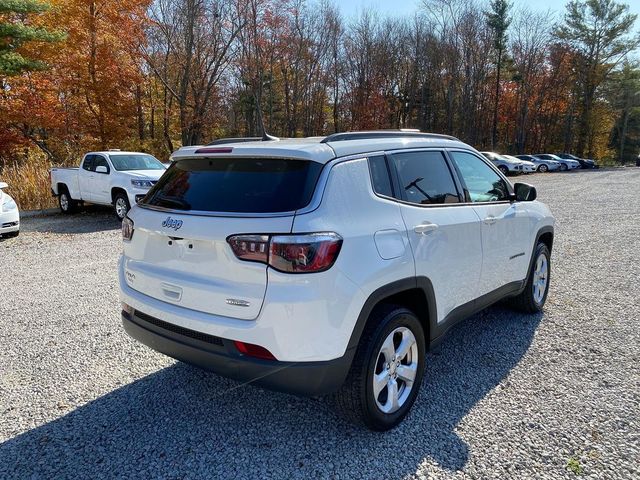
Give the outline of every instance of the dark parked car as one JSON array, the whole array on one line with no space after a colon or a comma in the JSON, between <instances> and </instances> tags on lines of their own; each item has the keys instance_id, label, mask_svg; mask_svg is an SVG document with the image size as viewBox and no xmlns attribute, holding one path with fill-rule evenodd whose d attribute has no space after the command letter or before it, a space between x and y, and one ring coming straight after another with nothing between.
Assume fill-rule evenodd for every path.
<instances>
[{"instance_id":1,"label":"dark parked car","mask_svg":"<svg viewBox=\"0 0 640 480\"><path fill-rule=\"evenodd\" d=\"M568 153L557 153L556 155L561 158L565 159L578 161L582 169L587 169L600 168L595 161L591 159L583 159Z\"/></svg>"}]
</instances>

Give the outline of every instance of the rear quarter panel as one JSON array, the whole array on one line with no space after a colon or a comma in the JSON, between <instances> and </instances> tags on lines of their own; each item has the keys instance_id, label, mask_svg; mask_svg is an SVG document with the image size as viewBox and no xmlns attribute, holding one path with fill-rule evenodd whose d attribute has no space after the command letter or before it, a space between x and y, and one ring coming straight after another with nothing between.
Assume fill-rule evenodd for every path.
<instances>
[{"instance_id":1,"label":"rear quarter panel","mask_svg":"<svg viewBox=\"0 0 640 480\"><path fill-rule=\"evenodd\" d=\"M60 184L64 184L67 188L70 194L73 199L81 200L81 193L79 189L78 176L80 173L80 168L53 168L51 171L51 188L56 195L60 194L59 188Z\"/></svg>"},{"instance_id":2,"label":"rear quarter panel","mask_svg":"<svg viewBox=\"0 0 640 480\"><path fill-rule=\"evenodd\" d=\"M343 239L342 249L334 266L327 272L332 278L326 278L329 291L325 288L326 301L323 306L326 320L332 331L327 340L334 344L333 352L344 352L360 312L368 296L377 289L397 280L415 276L415 266L405 227L398 203L378 196L373 192L367 160L363 158L339 163L331 167L320 205L315 211L294 217L293 233L330 231L338 233ZM359 290L358 294L345 296L343 290L345 283L345 279ZM281 281L279 276L269 274L269 290ZM342 301L334 302L338 298Z\"/></svg>"}]
</instances>

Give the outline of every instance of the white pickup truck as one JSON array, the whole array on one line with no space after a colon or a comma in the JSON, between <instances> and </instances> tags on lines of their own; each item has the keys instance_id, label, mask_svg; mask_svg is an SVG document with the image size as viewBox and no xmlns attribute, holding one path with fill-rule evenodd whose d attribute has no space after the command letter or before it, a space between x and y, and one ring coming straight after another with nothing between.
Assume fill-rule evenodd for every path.
<instances>
[{"instance_id":1,"label":"white pickup truck","mask_svg":"<svg viewBox=\"0 0 640 480\"><path fill-rule=\"evenodd\" d=\"M130 207L144 197L148 191L158 180L167 168L160 161L151 155L144 153L109 150L111 151L90 152L84 155L79 168L54 168L50 170L51 187L53 195L58 197L60 210L64 213L73 213L80 202L107 205L112 205L117 216L121 220L125 217Z\"/></svg>"}]
</instances>

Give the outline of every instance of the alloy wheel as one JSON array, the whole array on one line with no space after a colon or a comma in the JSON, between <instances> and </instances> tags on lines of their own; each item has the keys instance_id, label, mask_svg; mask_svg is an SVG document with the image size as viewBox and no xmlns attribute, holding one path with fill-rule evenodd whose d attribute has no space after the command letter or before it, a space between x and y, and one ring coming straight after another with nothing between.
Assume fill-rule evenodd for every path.
<instances>
[{"instance_id":1,"label":"alloy wheel","mask_svg":"<svg viewBox=\"0 0 640 480\"><path fill-rule=\"evenodd\" d=\"M411 330L405 327L398 327L389 334L384 341L377 355L373 376L373 392L377 406L383 413L388 414L394 413L402 407L407 400L413 388L418 368L418 347L416 339Z\"/></svg>"},{"instance_id":2,"label":"alloy wheel","mask_svg":"<svg viewBox=\"0 0 640 480\"><path fill-rule=\"evenodd\" d=\"M127 210L127 206L126 201L124 198L120 197L116 199L115 206L116 213L118 217L122 219L126 216Z\"/></svg>"},{"instance_id":3,"label":"alloy wheel","mask_svg":"<svg viewBox=\"0 0 640 480\"><path fill-rule=\"evenodd\" d=\"M63 211L67 211L69 207L69 200L66 194L67 193L62 193L59 200L60 202L60 206Z\"/></svg>"},{"instance_id":4,"label":"alloy wheel","mask_svg":"<svg viewBox=\"0 0 640 480\"><path fill-rule=\"evenodd\" d=\"M548 262L546 256L541 253L536 260L534 271L532 286L533 290L533 298L536 303L540 304L544 298L546 292L548 279Z\"/></svg>"}]
</instances>

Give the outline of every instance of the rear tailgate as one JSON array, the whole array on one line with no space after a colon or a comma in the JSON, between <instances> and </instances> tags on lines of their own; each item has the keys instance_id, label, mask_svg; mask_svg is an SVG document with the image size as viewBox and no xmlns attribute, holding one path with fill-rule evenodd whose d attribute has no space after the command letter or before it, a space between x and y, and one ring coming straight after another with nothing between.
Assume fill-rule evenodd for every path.
<instances>
[{"instance_id":1,"label":"rear tailgate","mask_svg":"<svg viewBox=\"0 0 640 480\"><path fill-rule=\"evenodd\" d=\"M242 232L265 231L290 232L294 216L271 218L229 218L171 214L136 207L130 214L135 230L132 239L125 247L124 269L126 281L130 287L151 297L198 311L241 319L253 319L258 316L267 286L267 265L259 263L243 261L236 258L226 240L228 236Z\"/></svg>"},{"instance_id":2,"label":"rear tailgate","mask_svg":"<svg viewBox=\"0 0 640 480\"><path fill-rule=\"evenodd\" d=\"M267 266L263 263L237 259L227 241L228 236L242 234L291 233L295 211L309 203L322 168L321 164L305 160L269 158L199 158L179 160L170 167L141 203L130 211L129 216L134 222L133 238L125 243L123 264L126 281L131 288L157 299L201 312L249 320L258 316L267 289Z\"/></svg>"}]
</instances>

